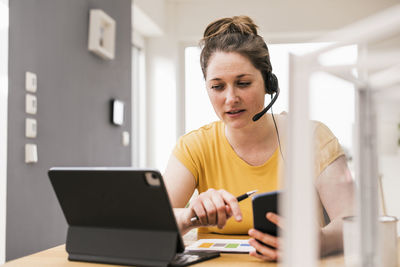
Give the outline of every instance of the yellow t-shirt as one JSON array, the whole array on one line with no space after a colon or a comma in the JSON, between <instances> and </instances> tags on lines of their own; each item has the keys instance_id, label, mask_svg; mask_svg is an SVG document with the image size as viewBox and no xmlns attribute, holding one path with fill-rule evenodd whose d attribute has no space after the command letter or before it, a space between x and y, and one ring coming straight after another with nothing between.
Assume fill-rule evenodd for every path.
<instances>
[{"instance_id":1,"label":"yellow t-shirt","mask_svg":"<svg viewBox=\"0 0 400 267\"><path fill-rule=\"evenodd\" d=\"M237 196L252 190L258 189L258 193L273 191L280 189L279 174L281 160L281 156L278 148L268 160L263 164L259 166L254 166L250 165L239 157L235 152L229 143L225 135L225 126L220 120L204 126L181 137L178 142L173 152L177 158L194 175L199 193L206 191L210 188L219 189L224 189L235 196ZM317 157L324 159L317 163L318 168L317 173L319 173L335 159L343 153L337 140L326 126L319 122L315 128L317 143L317 150L321 150ZM199 229L199 232L209 232L225 234L246 234L249 229L253 227L253 219L251 199L249 198L239 203L243 218L241 222L236 222L233 218L229 219L223 230L216 227L204 227Z\"/></svg>"}]
</instances>

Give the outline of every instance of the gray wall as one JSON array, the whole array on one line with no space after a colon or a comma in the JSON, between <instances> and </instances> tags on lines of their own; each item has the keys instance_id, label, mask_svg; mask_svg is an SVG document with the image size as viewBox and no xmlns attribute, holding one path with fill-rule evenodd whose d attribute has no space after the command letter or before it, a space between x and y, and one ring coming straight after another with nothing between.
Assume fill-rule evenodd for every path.
<instances>
[{"instance_id":1,"label":"gray wall","mask_svg":"<svg viewBox=\"0 0 400 267\"><path fill-rule=\"evenodd\" d=\"M130 166L130 147L123 147L121 143L122 130L130 131L131 67L131 0L10 0L9 72L8 151L6 261L42 250L65 242L66 232L66 223L47 177L47 170L53 166ZM104 61L87 50L89 10L93 8L100 8L116 20L116 58L112 61ZM38 119L38 135L36 139L25 138L25 96L25 71L30 71L38 74L38 114L29 116ZM125 102L125 123L121 128L109 124L110 111L109 102L111 98L117 98ZM24 145L32 142L38 145L38 164L24 164Z\"/></svg>"}]
</instances>

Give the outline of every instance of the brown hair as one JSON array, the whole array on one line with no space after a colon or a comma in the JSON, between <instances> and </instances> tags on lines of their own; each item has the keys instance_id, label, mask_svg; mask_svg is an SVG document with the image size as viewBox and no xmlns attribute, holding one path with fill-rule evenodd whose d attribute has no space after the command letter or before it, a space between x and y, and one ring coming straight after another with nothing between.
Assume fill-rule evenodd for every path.
<instances>
[{"instance_id":1,"label":"brown hair","mask_svg":"<svg viewBox=\"0 0 400 267\"><path fill-rule=\"evenodd\" d=\"M206 79L206 73L209 61L212 55L216 52L236 52L248 58L252 63L254 67L260 71L263 77L266 88L266 92L270 94L276 92L278 86L276 76L272 72L272 67L270 61L268 48L263 39L257 32L257 26L249 16L235 16L230 18L223 18L210 23L205 30L203 38L200 43L203 47L200 57L200 62L204 77Z\"/></svg>"}]
</instances>

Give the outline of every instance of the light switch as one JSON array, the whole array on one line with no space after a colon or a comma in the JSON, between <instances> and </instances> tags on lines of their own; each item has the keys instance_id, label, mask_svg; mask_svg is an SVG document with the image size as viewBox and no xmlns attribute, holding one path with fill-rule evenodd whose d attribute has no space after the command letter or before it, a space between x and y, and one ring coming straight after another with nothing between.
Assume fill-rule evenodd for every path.
<instances>
[{"instance_id":1,"label":"light switch","mask_svg":"<svg viewBox=\"0 0 400 267\"><path fill-rule=\"evenodd\" d=\"M28 118L26 118L26 137L31 138L36 138L37 134L37 123L36 119Z\"/></svg>"},{"instance_id":2,"label":"light switch","mask_svg":"<svg viewBox=\"0 0 400 267\"><path fill-rule=\"evenodd\" d=\"M37 145L35 144L25 144L25 163L34 163L38 162Z\"/></svg>"},{"instance_id":3,"label":"light switch","mask_svg":"<svg viewBox=\"0 0 400 267\"><path fill-rule=\"evenodd\" d=\"M26 90L33 93L37 91L37 75L35 73L27 72L26 73L25 82Z\"/></svg>"},{"instance_id":4,"label":"light switch","mask_svg":"<svg viewBox=\"0 0 400 267\"><path fill-rule=\"evenodd\" d=\"M116 125L123 125L124 119L124 103L121 101L117 100L113 100L112 103L112 122Z\"/></svg>"},{"instance_id":5,"label":"light switch","mask_svg":"<svg viewBox=\"0 0 400 267\"><path fill-rule=\"evenodd\" d=\"M35 95L30 94L26 94L26 113L31 114L36 114L37 112L37 99Z\"/></svg>"},{"instance_id":6,"label":"light switch","mask_svg":"<svg viewBox=\"0 0 400 267\"><path fill-rule=\"evenodd\" d=\"M129 146L130 142L130 136L129 132L125 131L123 131L122 134L122 142L123 146Z\"/></svg>"}]
</instances>

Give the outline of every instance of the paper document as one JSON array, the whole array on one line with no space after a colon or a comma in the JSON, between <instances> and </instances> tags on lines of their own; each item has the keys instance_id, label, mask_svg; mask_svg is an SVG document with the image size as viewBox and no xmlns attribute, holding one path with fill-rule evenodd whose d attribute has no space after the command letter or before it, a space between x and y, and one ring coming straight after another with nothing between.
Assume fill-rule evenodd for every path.
<instances>
[{"instance_id":1,"label":"paper document","mask_svg":"<svg viewBox=\"0 0 400 267\"><path fill-rule=\"evenodd\" d=\"M255 251L254 247L249 244L247 239L200 239L186 248L186 250L193 251L218 251L224 253L248 253L251 251Z\"/></svg>"}]
</instances>

